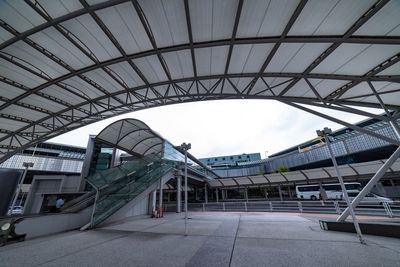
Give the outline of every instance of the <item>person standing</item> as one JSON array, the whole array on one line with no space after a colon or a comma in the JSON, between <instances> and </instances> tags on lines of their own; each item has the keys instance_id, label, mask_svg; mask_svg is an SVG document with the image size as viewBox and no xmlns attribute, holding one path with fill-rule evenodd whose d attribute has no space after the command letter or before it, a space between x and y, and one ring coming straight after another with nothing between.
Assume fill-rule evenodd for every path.
<instances>
[{"instance_id":1,"label":"person standing","mask_svg":"<svg viewBox=\"0 0 400 267\"><path fill-rule=\"evenodd\" d=\"M64 205L64 198L63 200L60 196L56 201L56 211L59 212L60 212L60 208Z\"/></svg>"}]
</instances>

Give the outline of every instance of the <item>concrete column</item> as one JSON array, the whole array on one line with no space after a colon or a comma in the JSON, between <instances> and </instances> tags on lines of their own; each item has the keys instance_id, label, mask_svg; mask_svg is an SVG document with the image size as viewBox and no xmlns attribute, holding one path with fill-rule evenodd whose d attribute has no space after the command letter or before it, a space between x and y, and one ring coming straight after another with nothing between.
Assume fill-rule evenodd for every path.
<instances>
[{"instance_id":1,"label":"concrete column","mask_svg":"<svg viewBox=\"0 0 400 267\"><path fill-rule=\"evenodd\" d=\"M222 195L222 200L225 200L226 198L226 194L225 196L226 189L221 189Z\"/></svg>"},{"instance_id":2,"label":"concrete column","mask_svg":"<svg viewBox=\"0 0 400 267\"><path fill-rule=\"evenodd\" d=\"M112 168L116 166L115 162L116 160L116 153L117 149L115 148L113 148L111 160L110 166L111 164L110 168Z\"/></svg>"},{"instance_id":3,"label":"concrete column","mask_svg":"<svg viewBox=\"0 0 400 267\"><path fill-rule=\"evenodd\" d=\"M246 202L248 202L248 189L246 186L244 193Z\"/></svg>"},{"instance_id":4,"label":"concrete column","mask_svg":"<svg viewBox=\"0 0 400 267\"><path fill-rule=\"evenodd\" d=\"M215 191L216 193L216 200L217 204L219 201L218 188L214 189L217 191Z\"/></svg>"},{"instance_id":5,"label":"concrete column","mask_svg":"<svg viewBox=\"0 0 400 267\"><path fill-rule=\"evenodd\" d=\"M322 186L322 181L320 181L319 184L319 190L322 200L325 201L327 200L327 195L325 190Z\"/></svg>"},{"instance_id":6,"label":"concrete column","mask_svg":"<svg viewBox=\"0 0 400 267\"><path fill-rule=\"evenodd\" d=\"M281 201L283 201L283 196L281 188L281 187L280 183L278 186L279 196Z\"/></svg>"},{"instance_id":7,"label":"concrete column","mask_svg":"<svg viewBox=\"0 0 400 267\"><path fill-rule=\"evenodd\" d=\"M163 201L163 184L162 179L160 179L159 194L159 210L162 215Z\"/></svg>"},{"instance_id":8,"label":"concrete column","mask_svg":"<svg viewBox=\"0 0 400 267\"><path fill-rule=\"evenodd\" d=\"M156 209L156 202L157 194L157 190L154 190L152 193L152 211L154 212Z\"/></svg>"},{"instance_id":9,"label":"concrete column","mask_svg":"<svg viewBox=\"0 0 400 267\"><path fill-rule=\"evenodd\" d=\"M181 198L182 194L180 193L182 193L181 186L182 182L181 184L181 176L177 176L177 195L176 199L177 205L177 213L180 213L181 211L181 205L182 207L181 202L182 204Z\"/></svg>"},{"instance_id":10,"label":"concrete column","mask_svg":"<svg viewBox=\"0 0 400 267\"><path fill-rule=\"evenodd\" d=\"M204 197L205 203L208 203L208 190L207 183L205 183L204 188Z\"/></svg>"},{"instance_id":11,"label":"concrete column","mask_svg":"<svg viewBox=\"0 0 400 267\"><path fill-rule=\"evenodd\" d=\"M290 186L288 186L289 196L290 199L292 199L292 196Z\"/></svg>"}]
</instances>

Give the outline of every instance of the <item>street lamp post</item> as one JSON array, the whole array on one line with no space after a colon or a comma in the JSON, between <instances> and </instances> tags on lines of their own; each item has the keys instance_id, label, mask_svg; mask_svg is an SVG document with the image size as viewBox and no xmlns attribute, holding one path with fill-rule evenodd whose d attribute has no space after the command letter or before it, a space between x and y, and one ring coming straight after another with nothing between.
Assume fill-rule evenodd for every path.
<instances>
[{"instance_id":1,"label":"street lamp post","mask_svg":"<svg viewBox=\"0 0 400 267\"><path fill-rule=\"evenodd\" d=\"M353 223L360 241L360 243L365 244L365 242L363 239L360 227L359 226L355 213L348 196L343 179L339 171L338 165L332 149L330 143L329 136L332 132L333 131L329 128L326 127L322 130L317 130L317 135L321 137L324 137L334 166L335 170L337 174L338 178L346 203L350 210L351 215L353 220Z\"/></svg>"},{"instance_id":2,"label":"street lamp post","mask_svg":"<svg viewBox=\"0 0 400 267\"><path fill-rule=\"evenodd\" d=\"M12 204L10 208L11 212L12 212L15 206L17 199L19 195L20 190L25 178L29 167L33 167L34 163L32 162L23 162L23 167L25 167L22 177L19 181L18 184L13 200Z\"/></svg>"},{"instance_id":3,"label":"street lamp post","mask_svg":"<svg viewBox=\"0 0 400 267\"><path fill-rule=\"evenodd\" d=\"M188 144L184 143L181 146L181 150L182 148L185 152L185 166L184 173L185 179L184 177L185 183L185 202L184 206L185 210L185 235L187 235L187 229L188 211L188 190L187 171L187 150L191 149L191 145L189 142Z\"/></svg>"}]
</instances>

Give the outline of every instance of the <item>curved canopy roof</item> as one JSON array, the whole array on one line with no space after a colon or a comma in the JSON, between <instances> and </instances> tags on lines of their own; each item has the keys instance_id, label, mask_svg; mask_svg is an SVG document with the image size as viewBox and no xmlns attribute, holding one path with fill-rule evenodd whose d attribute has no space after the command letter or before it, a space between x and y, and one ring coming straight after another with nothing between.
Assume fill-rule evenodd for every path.
<instances>
[{"instance_id":1,"label":"curved canopy roof","mask_svg":"<svg viewBox=\"0 0 400 267\"><path fill-rule=\"evenodd\" d=\"M109 125L100 132L95 138L99 141L111 145L133 155L143 156L151 154L158 154L162 157L164 139L159 135L148 127L144 122L136 119L121 119Z\"/></svg>"},{"instance_id":2,"label":"curved canopy roof","mask_svg":"<svg viewBox=\"0 0 400 267\"><path fill-rule=\"evenodd\" d=\"M391 108L398 109L400 105L399 88L400 74L400 1L378 0L335 0L331 1L309 0L130 0L103 1L99 0L39 0L13 1L0 1L0 162L13 154L36 143L99 120L127 112L169 104L216 99L274 99L287 103L310 103L380 107L376 94Z\"/></svg>"}]
</instances>

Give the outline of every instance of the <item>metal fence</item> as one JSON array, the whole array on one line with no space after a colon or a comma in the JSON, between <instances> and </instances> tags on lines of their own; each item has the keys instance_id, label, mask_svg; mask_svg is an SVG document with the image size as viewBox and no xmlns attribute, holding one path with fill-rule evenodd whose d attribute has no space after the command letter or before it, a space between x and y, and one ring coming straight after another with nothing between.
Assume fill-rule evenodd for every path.
<instances>
[{"instance_id":1,"label":"metal fence","mask_svg":"<svg viewBox=\"0 0 400 267\"><path fill-rule=\"evenodd\" d=\"M344 211L347 206L345 202L341 201L258 201L242 202L237 201L233 202L219 202L197 203L188 203L188 211L215 211L238 212L283 212L306 213L318 213L339 214ZM388 203L375 203L358 205L355 210L357 215L386 216L391 217L400 217L400 202ZM165 207L166 211L176 211L176 204L166 204Z\"/></svg>"}]
</instances>

